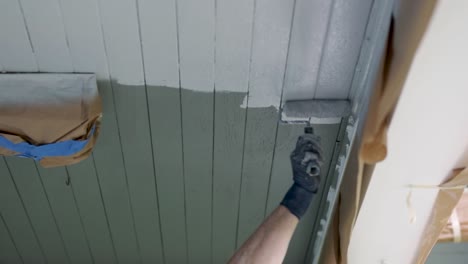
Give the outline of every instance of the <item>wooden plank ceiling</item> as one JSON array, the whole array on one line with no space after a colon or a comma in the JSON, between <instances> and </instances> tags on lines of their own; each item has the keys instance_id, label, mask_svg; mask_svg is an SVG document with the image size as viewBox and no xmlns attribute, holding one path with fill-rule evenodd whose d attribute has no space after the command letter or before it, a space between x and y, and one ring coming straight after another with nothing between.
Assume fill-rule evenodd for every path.
<instances>
[{"instance_id":1,"label":"wooden plank ceiling","mask_svg":"<svg viewBox=\"0 0 468 264\"><path fill-rule=\"evenodd\" d=\"M347 98L372 0L339 0L331 1L309 0L176 0L1 0L0 5L0 70L10 72L96 72L104 107L102 133L91 157L76 165L45 170L31 160L9 157L0 159L0 262L11 263L224 263L258 225L277 205L292 182L289 161L289 154L303 126L278 124L279 107L285 99L324 98ZM303 263L307 252L318 205L325 194L319 193L295 234L285 263ZM324 146L326 171L331 167L334 148L339 136L340 124L315 126Z\"/></svg>"}]
</instances>

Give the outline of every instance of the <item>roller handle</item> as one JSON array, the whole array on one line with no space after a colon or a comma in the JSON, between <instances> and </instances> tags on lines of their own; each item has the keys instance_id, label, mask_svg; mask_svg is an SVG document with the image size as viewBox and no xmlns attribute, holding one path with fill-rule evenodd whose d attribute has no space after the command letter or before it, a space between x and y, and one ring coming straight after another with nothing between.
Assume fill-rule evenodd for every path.
<instances>
[{"instance_id":1,"label":"roller handle","mask_svg":"<svg viewBox=\"0 0 468 264\"><path fill-rule=\"evenodd\" d=\"M307 173L311 176L319 176L321 171L320 166L318 163L314 162L310 163L309 162L307 169ZM314 132L312 127L310 126L308 126L304 128L304 133L307 134L313 134ZM308 155L311 155L311 153L306 153L306 157Z\"/></svg>"}]
</instances>

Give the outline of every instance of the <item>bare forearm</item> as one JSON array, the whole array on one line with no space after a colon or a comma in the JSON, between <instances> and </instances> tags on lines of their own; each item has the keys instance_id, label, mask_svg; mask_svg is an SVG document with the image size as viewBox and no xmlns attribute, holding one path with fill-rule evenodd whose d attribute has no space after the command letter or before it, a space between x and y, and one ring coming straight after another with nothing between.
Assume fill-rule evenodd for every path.
<instances>
[{"instance_id":1,"label":"bare forearm","mask_svg":"<svg viewBox=\"0 0 468 264\"><path fill-rule=\"evenodd\" d=\"M229 262L231 264L247 264L252 263L259 264L282 263L288 247L291 238L298 223L298 218L291 213L288 209L283 206L279 206L275 210L255 232L242 246L232 258Z\"/></svg>"}]
</instances>

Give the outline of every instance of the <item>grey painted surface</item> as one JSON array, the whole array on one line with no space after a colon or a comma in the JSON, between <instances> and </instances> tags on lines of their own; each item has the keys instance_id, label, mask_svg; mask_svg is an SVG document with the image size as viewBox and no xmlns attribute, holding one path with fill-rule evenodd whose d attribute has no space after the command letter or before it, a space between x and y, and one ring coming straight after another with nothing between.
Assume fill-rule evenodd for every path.
<instances>
[{"instance_id":1,"label":"grey painted surface","mask_svg":"<svg viewBox=\"0 0 468 264\"><path fill-rule=\"evenodd\" d=\"M104 202L104 208L107 214L118 262L127 262L134 261L140 257L137 251L136 239L129 199L129 194L120 142L120 137L114 107L113 92L109 82L102 82L97 85L103 101L102 135L97 142L93 154L95 162L96 170Z\"/></svg>"},{"instance_id":2,"label":"grey painted surface","mask_svg":"<svg viewBox=\"0 0 468 264\"><path fill-rule=\"evenodd\" d=\"M332 18L338 29L332 41L350 56L339 56L329 49L324 62L322 52L332 4L319 1L293 0L192 1L102 0L65 0L36 2L31 0L4 0L0 4L0 64L6 71L38 71L95 72L103 102L102 132L91 157L79 164L53 170L38 168L33 161L13 158L0 159L0 211L3 221L0 232L11 234L10 238L0 240L5 249L15 247L17 252L0 250L2 258L22 259L26 263L144 263L223 263L278 203L291 183L288 155L298 134L303 130L300 126L277 125L279 111L275 107L299 89L303 89L300 98L310 98L315 91L319 72L326 91L332 91L329 97L341 97L349 91L349 73L354 70L353 55L357 56L360 43L357 32L349 42L344 24L350 28L361 27L366 9L343 4L337 0L333 6L341 10ZM317 198L293 237L286 263L300 263L304 259L318 208ZM316 128L324 139L324 148L329 159L335 146L337 127L333 125L321 125ZM70 186L65 184L67 174L71 180ZM335 81L341 84L328 89ZM310 11L318 16L308 16Z\"/></svg>"},{"instance_id":3,"label":"grey painted surface","mask_svg":"<svg viewBox=\"0 0 468 264\"><path fill-rule=\"evenodd\" d=\"M25 210L24 203L17 191L17 188L11 177L9 169L3 157L0 160L0 204L2 219L5 228L11 235L11 239L23 261L26 263L46 263L46 261L43 249L39 242L36 232L31 224L31 219L29 215ZM8 254L4 255L2 253L2 258L10 256Z\"/></svg>"},{"instance_id":4,"label":"grey painted surface","mask_svg":"<svg viewBox=\"0 0 468 264\"><path fill-rule=\"evenodd\" d=\"M118 124L126 174L126 182L129 193L131 214L132 219L128 218L128 223L133 222L137 240L137 249L140 255L142 263L158 263L162 262L162 246L158 207L158 203L154 173L153 154L149 124L146 94L146 88L143 86L126 86L112 83L115 95L116 113L118 117Z\"/></svg>"},{"instance_id":5,"label":"grey painted surface","mask_svg":"<svg viewBox=\"0 0 468 264\"><path fill-rule=\"evenodd\" d=\"M42 180L45 192L56 220L56 224L62 236L63 242L70 259L70 263L90 263L92 260L92 256L88 244L88 239L84 231L80 215L75 204L75 200L73 192L69 190L72 187L63 183L67 181L68 174L64 167L48 169L45 169L36 164L39 174L39 176Z\"/></svg>"},{"instance_id":6,"label":"grey painted surface","mask_svg":"<svg viewBox=\"0 0 468 264\"><path fill-rule=\"evenodd\" d=\"M89 246L93 258L96 263L116 263L116 255L109 227L107 215L104 206L101 192L94 164L94 157L90 157L82 162L67 167L67 171L70 178L72 193L75 199L77 209L80 215L83 227Z\"/></svg>"},{"instance_id":7,"label":"grey painted surface","mask_svg":"<svg viewBox=\"0 0 468 264\"><path fill-rule=\"evenodd\" d=\"M434 246L425 264L463 264L467 263L468 255L468 243L439 243Z\"/></svg>"},{"instance_id":8,"label":"grey painted surface","mask_svg":"<svg viewBox=\"0 0 468 264\"><path fill-rule=\"evenodd\" d=\"M278 115L277 111L271 107L266 109L262 108L248 109L247 114L242 175L238 218L237 241L237 246L240 246L264 219L264 215L268 189L268 185L272 163L274 148Z\"/></svg>"},{"instance_id":9,"label":"grey painted surface","mask_svg":"<svg viewBox=\"0 0 468 264\"><path fill-rule=\"evenodd\" d=\"M295 145L298 136L303 133L304 125L299 125L279 124L272 171L269 186L266 216L276 207L292 183L292 178L287 176L291 175L291 169L289 165L289 156ZM320 197L322 192L319 191L314 197L309 209L300 222L294 234L286 257L284 263L303 263L314 224L320 202ZM327 146L324 150L324 169L329 169L333 153L333 146L337 138L339 127L338 123L333 125L314 125L314 132L321 137L321 145ZM321 181L321 190L323 190L327 180L327 174L324 170Z\"/></svg>"},{"instance_id":10,"label":"grey painted surface","mask_svg":"<svg viewBox=\"0 0 468 264\"><path fill-rule=\"evenodd\" d=\"M0 215L0 262L3 263L22 263L22 261L20 255L12 238L12 236L6 225L2 215Z\"/></svg>"},{"instance_id":11,"label":"grey painted surface","mask_svg":"<svg viewBox=\"0 0 468 264\"><path fill-rule=\"evenodd\" d=\"M245 93L222 93L216 93L215 102L214 140L213 181L213 229L212 233L213 249L212 257L213 263L226 263L236 246L237 225L242 165L242 160L244 148L244 135L246 112L247 110L239 107L243 100Z\"/></svg>"},{"instance_id":12,"label":"grey painted surface","mask_svg":"<svg viewBox=\"0 0 468 264\"><path fill-rule=\"evenodd\" d=\"M10 195L26 196L25 211L33 216L30 223L25 220L28 228L38 231L38 247L48 248L51 243L58 243L54 254L63 246L64 262L92 263L90 258L96 262L106 262L115 260L137 262L146 257L140 248L147 247L161 263L164 256L166 263L186 263L189 232L185 228L186 223L201 243L192 245L199 255L188 257L193 263L202 262L224 263L239 245L244 241L263 219L280 201L291 182L291 175L288 156L298 135L303 132L301 126L280 125L277 140L275 134L278 112L272 108L263 109L259 108L249 109L250 119L246 119L247 110L239 107L245 93L216 93L214 128L211 116L203 122L196 115L202 106L213 115L213 93L191 92L182 95L188 100L185 104L192 104L193 116L183 111L189 119L182 123L192 131L205 129L191 135L181 133L180 114L168 119L164 106L176 110L179 90L167 87L148 87L151 130L145 130L153 136L146 143L148 147L154 146L154 156L149 155L155 166L155 173L150 173L156 183L148 183L143 170L125 174L141 188L128 193L125 178L121 179L106 171L119 164L120 156L113 156L113 149L106 150L102 145L106 138L112 138L112 133L121 131L109 131L104 127L93 155L82 163L64 168L44 169L29 160L7 157L9 166L20 187L18 191L11 185L4 185ZM314 219L315 210L313 206L299 227L291 244L286 263L296 263L304 258ZM337 125L321 125L316 127L317 134L322 135L327 161L338 131ZM126 93L115 93L115 101L136 104L146 107L146 94L142 93L138 100L136 88L145 91L143 87L125 87L124 91L132 91L133 96ZM139 120L119 118L119 127L127 126L127 140L133 143L141 138L137 133L135 122L148 122L147 116L130 115ZM23 241L25 236L12 233L22 257L28 258L34 254L33 248L28 248L26 252L20 250L20 245L34 241ZM145 240L135 235L137 216L148 222L139 222L150 235ZM186 163L187 148L182 149L182 138L186 148L188 139L193 141L192 164ZM210 166L195 166L199 162L213 163L213 174ZM159 207L153 207L156 200L154 188L157 188ZM125 152L141 157L139 149ZM161 232L150 233L158 228L159 215L161 219ZM146 214L142 216L135 212L136 205ZM16 202L14 210L23 209L21 202ZM6 221L6 226L13 230L16 224ZM248 127L248 135L244 146L244 129ZM108 143L107 148L119 146L117 142ZM136 105L125 107L132 114ZM204 148L206 153L202 156L196 148ZM70 177L70 186L66 186L67 172ZM28 219L16 213L16 218ZM205 132L210 135L203 141ZM144 197L136 204L139 195ZM130 228L122 229L126 224ZM212 147L215 155L210 152Z\"/></svg>"},{"instance_id":13,"label":"grey painted surface","mask_svg":"<svg viewBox=\"0 0 468 264\"><path fill-rule=\"evenodd\" d=\"M37 235L38 239L48 263L69 263L70 259L64 243L63 237L57 225L56 218L52 209L48 198L45 192L42 180L39 176L35 163L31 160L12 157L6 157L5 159L10 171L14 183L20 196L24 203L24 206L30 218L31 224Z\"/></svg>"},{"instance_id":14,"label":"grey painted surface","mask_svg":"<svg viewBox=\"0 0 468 264\"><path fill-rule=\"evenodd\" d=\"M194 263L201 262L206 262L211 253L212 199L212 180L213 174L212 170L213 152L213 93L194 92L182 89L181 93L182 119L183 151L185 190L185 204L188 259Z\"/></svg>"},{"instance_id":15,"label":"grey painted surface","mask_svg":"<svg viewBox=\"0 0 468 264\"><path fill-rule=\"evenodd\" d=\"M180 98L180 93L179 89L168 87L148 87L148 95L149 109L154 157L155 171L159 202L159 206L161 221L161 227L165 257L166 263L185 263L187 260L187 245L185 211L185 186L183 166L182 135L181 125Z\"/></svg>"}]
</instances>

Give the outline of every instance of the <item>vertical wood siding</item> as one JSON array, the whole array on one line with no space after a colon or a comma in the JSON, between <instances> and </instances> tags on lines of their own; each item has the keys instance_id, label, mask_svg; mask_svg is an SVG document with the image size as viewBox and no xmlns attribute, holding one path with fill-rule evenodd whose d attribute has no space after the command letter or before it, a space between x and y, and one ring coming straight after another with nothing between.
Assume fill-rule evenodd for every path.
<instances>
[{"instance_id":1,"label":"vertical wood siding","mask_svg":"<svg viewBox=\"0 0 468 264\"><path fill-rule=\"evenodd\" d=\"M79 164L46 170L31 160L9 157L0 159L0 262L13 263L224 263L280 201L292 182L288 156L304 126L278 124L278 109L284 100L312 98L347 98L372 0L335 1L303 0L198 0L45 0L2 0L0 4L0 72L92 72L97 74L99 91L103 101L102 133L91 157ZM305 259L320 200L316 198L299 226L291 243L285 263L301 263ZM338 125L316 125L315 130L322 138L325 154L325 172L330 166L339 129Z\"/></svg>"}]
</instances>

